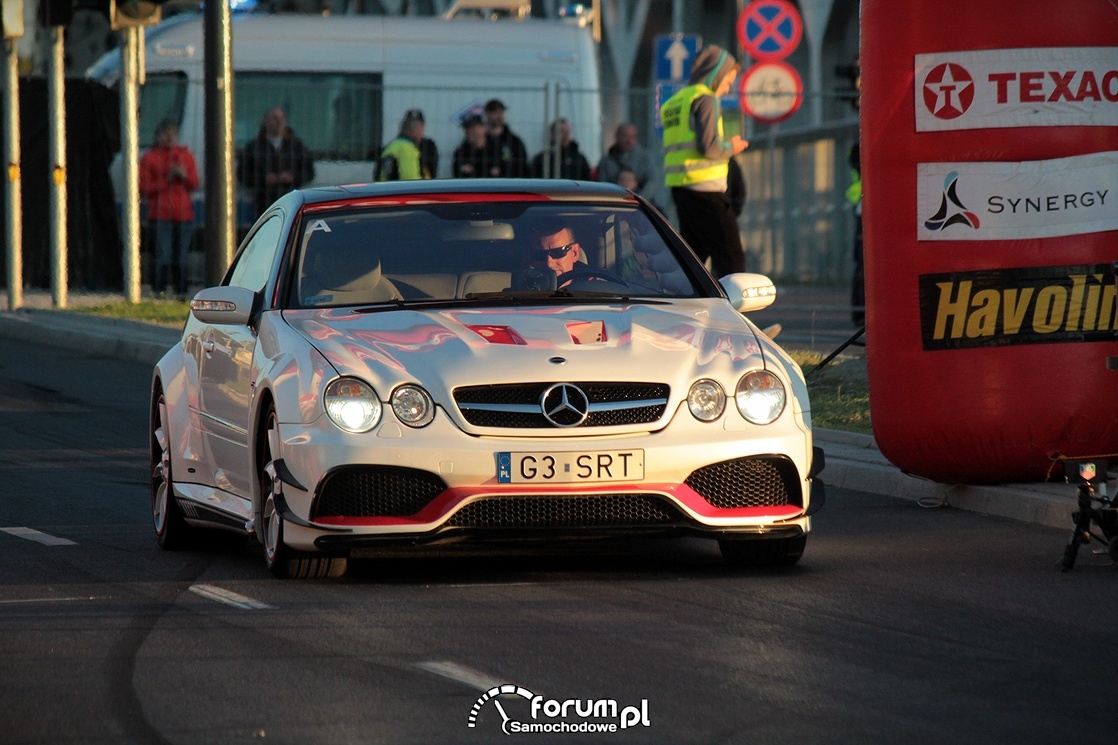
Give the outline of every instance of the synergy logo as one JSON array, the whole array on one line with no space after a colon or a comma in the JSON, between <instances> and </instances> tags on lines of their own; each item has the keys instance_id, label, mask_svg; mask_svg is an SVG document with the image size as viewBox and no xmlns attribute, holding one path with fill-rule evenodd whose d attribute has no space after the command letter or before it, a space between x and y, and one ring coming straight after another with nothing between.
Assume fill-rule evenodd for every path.
<instances>
[{"instance_id":1,"label":"synergy logo","mask_svg":"<svg viewBox=\"0 0 1118 745\"><path fill-rule=\"evenodd\" d=\"M975 88L973 79L968 71L960 65L952 63L942 63L933 68L926 77L923 86L923 99L928 111L938 119L950 120L962 116L970 107L973 101Z\"/></svg>"},{"instance_id":2,"label":"synergy logo","mask_svg":"<svg viewBox=\"0 0 1118 745\"><path fill-rule=\"evenodd\" d=\"M1018 240L1077 235L1118 230L1118 150L1041 161L925 163L917 165L917 236L920 241L975 240Z\"/></svg>"},{"instance_id":3,"label":"synergy logo","mask_svg":"<svg viewBox=\"0 0 1118 745\"><path fill-rule=\"evenodd\" d=\"M467 727L476 728L480 716L490 703L501 719L501 729L505 735L540 733L545 734L568 733L614 733L638 726L650 727L647 699L642 699L639 706L634 705L621 707L615 699L568 699L561 701L537 695L522 687L511 684L504 684L488 690L476 701L469 715ZM505 704L515 713L524 712L517 717L508 714ZM528 704L518 703L512 707L517 697ZM504 703L498 698L503 696L507 697Z\"/></svg>"},{"instance_id":4,"label":"synergy logo","mask_svg":"<svg viewBox=\"0 0 1118 745\"><path fill-rule=\"evenodd\" d=\"M1112 47L1049 48L1045 47L924 54L914 56L914 97L917 131L930 131L1035 126L1118 126L1118 60Z\"/></svg>"},{"instance_id":5,"label":"synergy logo","mask_svg":"<svg viewBox=\"0 0 1118 745\"><path fill-rule=\"evenodd\" d=\"M958 197L957 191L958 173L952 170L947 176L944 182L944 188L940 206L935 215L925 221L925 227L932 231L938 231L955 224L964 224L975 230L979 227L979 219L977 215L967 210Z\"/></svg>"}]
</instances>

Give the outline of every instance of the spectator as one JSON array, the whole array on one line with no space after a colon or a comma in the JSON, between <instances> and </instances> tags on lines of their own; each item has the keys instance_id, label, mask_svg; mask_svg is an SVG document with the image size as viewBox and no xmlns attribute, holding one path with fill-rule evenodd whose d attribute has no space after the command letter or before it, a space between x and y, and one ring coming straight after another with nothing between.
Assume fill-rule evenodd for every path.
<instances>
[{"instance_id":1,"label":"spectator","mask_svg":"<svg viewBox=\"0 0 1118 745\"><path fill-rule=\"evenodd\" d=\"M499 156L499 176L517 178L526 177L530 174L526 148L522 140L510 130L506 123L506 108L502 101L495 98L485 104L485 114L487 121L487 135Z\"/></svg>"},{"instance_id":2,"label":"spectator","mask_svg":"<svg viewBox=\"0 0 1118 745\"><path fill-rule=\"evenodd\" d=\"M500 160L495 144L487 138L486 121L478 112L467 116L463 121L464 138L462 142L454 152L453 167L452 171L455 178L479 178L501 176Z\"/></svg>"},{"instance_id":3,"label":"spectator","mask_svg":"<svg viewBox=\"0 0 1118 745\"><path fill-rule=\"evenodd\" d=\"M738 135L725 142L719 98L729 92L740 68L733 57L716 45L707 45L697 54L693 62L690 83L665 102L660 111L663 128L665 184L671 188L671 196L676 207L681 235L702 260L710 259L713 272L717 277L744 270L744 254L739 230L727 192L730 159L747 148L749 144Z\"/></svg>"},{"instance_id":4,"label":"spectator","mask_svg":"<svg viewBox=\"0 0 1118 745\"><path fill-rule=\"evenodd\" d=\"M580 180L592 180L592 175L588 161L581 153L577 142L572 139L570 122L564 118L558 118L549 129L549 147L532 159L531 175L536 178L544 177Z\"/></svg>"},{"instance_id":5,"label":"spectator","mask_svg":"<svg viewBox=\"0 0 1118 745\"><path fill-rule=\"evenodd\" d=\"M639 188L639 181L635 172L628 167L622 166L618 171L613 182L631 191L637 192Z\"/></svg>"},{"instance_id":6,"label":"spectator","mask_svg":"<svg viewBox=\"0 0 1118 745\"><path fill-rule=\"evenodd\" d=\"M310 152L287 124L285 112L279 107L269 110L265 115L257 137L246 144L243 149L238 170L238 179L243 186L252 191L256 216L260 215L279 197L313 180L315 172L313 159Z\"/></svg>"},{"instance_id":7,"label":"spectator","mask_svg":"<svg viewBox=\"0 0 1118 745\"><path fill-rule=\"evenodd\" d=\"M418 109L413 109L420 121L424 123L424 134L419 143L421 171L424 175L423 178L428 179L438 178L439 153L437 145L432 139L425 136L425 119L422 111Z\"/></svg>"},{"instance_id":8,"label":"spectator","mask_svg":"<svg viewBox=\"0 0 1118 745\"><path fill-rule=\"evenodd\" d=\"M424 169L420 147L425 131L425 124L422 112L417 109L409 109L401 120L398 134L383 150L377 165L376 181L431 179L432 174Z\"/></svg>"},{"instance_id":9,"label":"spectator","mask_svg":"<svg viewBox=\"0 0 1118 745\"><path fill-rule=\"evenodd\" d=\"M851 182L844 195L852 207L854 218L853 252L854 266L851 297L852 313L852 321L855 326L861 327L865 325L865 297L862 201L863 195L860 160L860 144L856 141L849 154L849 163L851 170Z\"/></svg>"},{"instance_id":10,"label":"spectator","mask_svg":"<svg viewBox=\"0 0 1118 745\"><path fill-rule=\"evenodd\" d=\"M598 163L597 174L598 181L618 183L618 173L624 168L630 169L636 176L638 186L632 190L638 193L662 211L661 193L662 189L662 176L655 156L638 142L638 130L635 124L628 122L618 125L615 142Z\"/></svg>"},{"instance_id":11,"label":"spectator","mask_svg":"<svg viewBox=\"0 0 1118 745\"><path fill-rule=\"evenodd\" d=\"M178 144L178 124L165 119L157 126L154 145L142 156L139 166L139 191L147 201L147 212L155 262L154 279L151 287L156 294L165 292L169 278L176 296L185 296L187 292L186 257L189 250L194 224L194 216L191 193L200 186L195 160L189 149Z\"/></svg>"}]
</instances>

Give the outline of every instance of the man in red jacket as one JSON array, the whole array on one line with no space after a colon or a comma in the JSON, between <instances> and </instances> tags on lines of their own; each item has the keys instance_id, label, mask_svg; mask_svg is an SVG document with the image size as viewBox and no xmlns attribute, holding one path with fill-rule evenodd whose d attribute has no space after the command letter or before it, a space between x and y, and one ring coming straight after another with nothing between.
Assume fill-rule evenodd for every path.
<instances>
[{"instance_id":1,"label":"man in red jacket","mask_svg":"<svg viewBox=\"0 0 1118 745\"><path fill-rule=\"evenodd\" d=\"M178 125L166 119L157 126L156 143L141 157L139 173L139 187L141 195L147 200L147 211L155 261L153 293L165 292L169 273L175 295L182 297L187 293L186 258L193 232L194 216L191 194L199 185L195 160L188 148L178 145Z\"/></svg>"}]
</instances>

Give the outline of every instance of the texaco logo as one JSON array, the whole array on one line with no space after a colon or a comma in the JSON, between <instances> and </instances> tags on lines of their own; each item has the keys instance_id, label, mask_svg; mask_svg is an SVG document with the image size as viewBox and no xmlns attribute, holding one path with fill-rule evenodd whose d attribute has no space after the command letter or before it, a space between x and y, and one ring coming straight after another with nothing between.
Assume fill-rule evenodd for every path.
<instances>
[{"instance_id":1,"label":"texaco logo","mask_svg":"<svg viewBox=\"0 0 1118 745\"><path fill-rule=\"evenodd\" d=\"M937 118L946 120L958 118L966 112L973 102L975 89L973 78L965 68L955 63L942 63L933 68L926 77L923 86L923 98L928 111Z\"/></svg>"}]
</instances>

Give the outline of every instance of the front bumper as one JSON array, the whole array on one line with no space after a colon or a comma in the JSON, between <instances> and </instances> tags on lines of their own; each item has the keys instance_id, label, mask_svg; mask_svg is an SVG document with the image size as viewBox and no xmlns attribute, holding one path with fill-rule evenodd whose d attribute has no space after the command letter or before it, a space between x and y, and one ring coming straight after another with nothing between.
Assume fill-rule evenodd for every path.
<instances>
[{"instance_id":1,"label":"front bumper","mask_svg":"<svg viewBox=\"0 0 1118 745\"><path fill-rule=\"evenodd\" d=\"M797 536L810 530L810 515L822 499L821 482L812 480L811 436L793 415L766 427L743 428L740 421L699 423L683 410L664 429L653 433L552 438L530 437L478 437L464 434L441 412L429 426L415 431L399 425L391 416L374 432L363 435L344 434L323 417L310 424L280 423L282 450L287 477L284 489L285 542L297 550L338 550L379 545L427 543L443 540L645 534L697 534L712 537L746 533L760 536ZM497 482L497 453L525 451L615 451L638 448L644 452L645 473L642 480L603 483L515 484ZM331 496L340 474L355 483L385 474L394 480L366 483L360 499L339 500ZM734 478L743 473L762 481L762 487L737 485ZM745 492L759 490L765 493L758 501ZM410 490L414 482L419 493L396 494Z\"/></svg>"}]
</instances>

